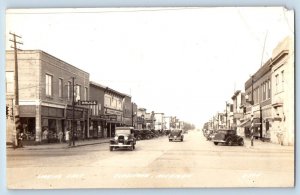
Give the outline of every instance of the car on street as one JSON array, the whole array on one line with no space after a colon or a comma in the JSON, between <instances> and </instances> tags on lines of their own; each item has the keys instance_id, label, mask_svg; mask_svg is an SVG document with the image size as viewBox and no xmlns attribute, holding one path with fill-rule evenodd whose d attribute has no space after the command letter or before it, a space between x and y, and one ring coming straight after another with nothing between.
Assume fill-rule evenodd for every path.
<instances>
[{"instance_id":1,"label":"car on street","mask_svg":"<svg viewBox=\"0 0 300 195\"><path fill-rule=\"evenodd\" d=\"M217 144L222 143L230 146L237 145L243 146L244 145L244 141L242 137L237 135L236 130L218 130L217 132L212 139L212 141L215 145L219 145Z\"/></svg>"},{"instance_id":2,"label":"car on street","mask_svg":"<svg viewBox=\"0 0 300 195\"><path fill-rule=\"evenodd\" d=\"M134 128L132 127L116 127L115 132L115 137L111 139L110 138L110 143L109 147L110 151L114 151L112 150L117 149L123 148L130 149L131 151L135 149L136 141L136 139L134 135Z\"/></svg>"},{"instance_id":3,"label":"car on street","mask_svg":"<svg viewBox=\"0 0 300 195\"><path fill-rule=\"evenodd\" d=\"M183 131L181 130L172 130L169 135L168 138L170 142L173 141L180 141L182 142L184 138Z\"/></svg>"}]
</instances>

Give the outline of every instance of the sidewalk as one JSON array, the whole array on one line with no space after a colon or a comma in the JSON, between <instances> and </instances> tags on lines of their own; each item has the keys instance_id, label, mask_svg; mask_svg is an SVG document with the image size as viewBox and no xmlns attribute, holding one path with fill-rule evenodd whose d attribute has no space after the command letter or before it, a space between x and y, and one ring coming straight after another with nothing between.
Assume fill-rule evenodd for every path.
<instances>
[{"instance_id":1,"label":"sidewalk","mask_svg":"<svg viewBox=\"0 0 300 195\"><path fill-rule=\"evenodd\" d=\"M67 143L51 143L47 144L31 145L26 145L22 148L18 148L15 150L41 150L58 149L65 149L69 148L85 146L90 145L94 145L98 144L109 143L109 138L102 138L98 139L80 140L75 141L75 146L73 146L69 147ZM12 146L7 146L7 148L12 149L13 149Z\"/></svg>"},{"instance_id":2,"label":"sidewalk","mask_svg":"<svg viewBox=\"0 0 300 195\"><path fill-rule=\"evenodd\" d=\"M293 152L294 150L294 146L281 146L280 144L269 142L264 142L260 140L256 140L256 138L253 143L253 146L251 146L251 140L247 138L245 139L244 137L244 146L249 149L254 150L263 150L268 149L270 151L276 151L289 152Z\"/></svg>"}]
</instances>

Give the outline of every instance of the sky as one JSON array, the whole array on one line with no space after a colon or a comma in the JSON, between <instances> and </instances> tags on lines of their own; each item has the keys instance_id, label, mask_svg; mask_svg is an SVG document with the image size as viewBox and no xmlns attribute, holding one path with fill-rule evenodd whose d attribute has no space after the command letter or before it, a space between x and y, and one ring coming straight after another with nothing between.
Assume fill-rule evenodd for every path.
<instances>
[{"instance_id":1,"label":"sky","mask_svg":"<svg viewBox=\"0 0 300 195\"><path fill-rule=\"evenodd\" d=\"M13 32L23 37L21 49L40 49L64 61L90 73L90 80L109 87L132 96L133 101L148 111L163 112L167 116L176 116L180 119L200 127L216 113L224 111L226 101L230 101L235 90L244 90L245 81L260 68L261 64L271 57L272 51L283 38L294 33L293 11L288 11L281 7L258 7L254 8L238 7L229 7L225 8L217 7L206 8L194 7L181 7L177 8L138 8L48 9L8 10L6 14L6 48L10 49L9 32Z\"/></svg>"}]
</instances>

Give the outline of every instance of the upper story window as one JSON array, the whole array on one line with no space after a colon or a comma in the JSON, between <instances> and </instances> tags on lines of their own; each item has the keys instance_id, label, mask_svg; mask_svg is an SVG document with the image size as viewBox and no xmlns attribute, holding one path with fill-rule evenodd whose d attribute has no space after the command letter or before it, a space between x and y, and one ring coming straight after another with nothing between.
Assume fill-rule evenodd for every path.
<instances>
[{"instance_id":1,"label":"upper story window","mask_svg":"<svg viewBox=\"0 0 300 195\"><path fill-rule=\"evenodd\" d=\"M53 76L52 75L46 74L46 96L52 96L52 86Z\"/></svg>"},{"instance_id":2,"label":"upper story window","mask_svg":"<svg viewBox=\"0 0 300 195\"><path fill-rule=\"evenodd\" d=\"M281 81L282 88L282 92L284 89L284 78L285 80L284 75L284 70L282 70L281 73L281 79L282 83Z\"/></svg>"},{"instance_id":3,"label":"upper story window","mask_svg":"<svg viewBox=\"0 0 300 195\"><path fill-rule=\"evenodd\" d=\"M84 89L84 100L88 100L88 88L86 86Z\"/></svg>"},{"instance_id":4,"label":"upper story window","mask_svg":"<svg viewBox=\"0 0 300 195\"><path fill-rule=\"evenodd\" d=\"M271 82L269 78L268 83L268 99L272 98L271 97Z\"/></svg>"},{"instance_id":5,"label":"upper story window","mask_svg":"<svg viewBox=\"0 0 300 195\"><path fill-rule=\"evenodd\" d=\"M59 94L59 98L62 98L63 96L63 79L59 78L58 82Z\"/></svg>"},{"instance_id":6,"label":"upper story window","mask_svg":"<svg viewBox=\"0 0 300 195\"><path fill-rule=\"evenodd\" d=\"M279 74L275 75L275 92L277 93L279 89L278 90L279 85L278 87L279 83L279 75L277 75Z\"/></svg>"},{"instance_id":7,"label":"upper story window","mask_svg":"<svg viewBox=\"0 0 300 195\"><path fill-rule=\"evenodd\" d=\"M10 71L6 72L6 93L9 94L13 94L14 92L14 72Z\"/></svg>"},{"instance_id":8,"label":"upper story window","mask_svg":"<svg viewBox=\"0 0 300 195\"><path fill-rule=\"evenodd\" d=\"M70 100L71 96L71 84L72 86L71 81L68 81L67 90L67 99Z\"/></svg>"},{"instance_id":9,"label":"upper story window","mask_svg":"<svg viewBox=\"0 0 300 195\"><path fill-rule=\"evenodd\" d=\"M81 100L81 86L80 85L76 85L75 92L74 96L75 94L75 99L76 101Z\"/></svg>"},{"instance_id":10,"label":"upper story window","mask_svg":"<svg viewBox=\"0 0 300 195\"><path fill-rule=\"evenodd\" d=\"M104 102L105 100L104 104L105 106L110 107L111 105L111 97L107 96L105 96Z\"/></svg>"}]
</instances>

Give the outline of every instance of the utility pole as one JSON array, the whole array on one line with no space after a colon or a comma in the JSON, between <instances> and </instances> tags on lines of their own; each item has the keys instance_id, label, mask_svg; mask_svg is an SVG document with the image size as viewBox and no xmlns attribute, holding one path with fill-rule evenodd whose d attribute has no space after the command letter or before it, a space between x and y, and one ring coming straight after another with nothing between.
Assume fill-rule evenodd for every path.
<instances>
[{"instance_id":1,"label":"utility pole","mask_svg":"<svg viewBox=\"0 0 300 195\"><path fill-rule=\"evenodd\" d=\"M132 105L132 127L134 127L134 115L133 106L133 102L131 103Z\"/></svg>"},{"instance_id":2,"label":"utility pole","mask_svg":"<svg viewBox=\"0 0 300 195\"><path fill-rule=\"evenodd\" d=\"M254 118L253 107L254 103L253 94L253 90L254 78L252 77L254 77L252 74L251 79L251 103L250 101L251 105L251 113L252 111L251 116L251 146L254 146Z\"/></svg>"},{"instance_id":3,"label":"utility pole","mask_svg":"<svg viewBox=\"0 0 300 195\"><path fill-rule=\"evenodd\" d=\"M72 100L72 143L74 147L75 145L75 129L74 125L75 119L75 77L72 77L72 93L73 91Z\"/></svg>"},{"instance_id":4,"label":"utility pole","mask_svg":"<svg viewBox=\"0 0 300 195\"><path fill-rule=\"evenodd\" d=\"M21 127L19 113L19 96L18 77L18 57L17 53L18 51L17 44L23 44L22 42L18 42L16 38L20 38L21 40L22 37L10 32L9 34L13 36L13 39L9 39L9 41L13 42L14 45L10 47L14 49L14 55L15 65L14 70L15 68L14 75L14 82L15 86L14 87L15 105L14 118L15 126L13 134L13 138L12 143L13 141L13 146L15 149L18 145L17 136L20 132L21 131Z\"/></svg>"},{"instance_id":5,"label":"utility pole","mask_svg":"<svg viewBox=\"0 0 300 195\"><path fill-rule=\"evenodd\" d=\"M226 108L225 106L226 110L226 116L225 114L226 118L226 130L227 128L227 114L228 116L227 109L227 100L226 103Z\"/></svg>"}]
</instances>

